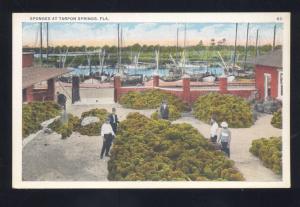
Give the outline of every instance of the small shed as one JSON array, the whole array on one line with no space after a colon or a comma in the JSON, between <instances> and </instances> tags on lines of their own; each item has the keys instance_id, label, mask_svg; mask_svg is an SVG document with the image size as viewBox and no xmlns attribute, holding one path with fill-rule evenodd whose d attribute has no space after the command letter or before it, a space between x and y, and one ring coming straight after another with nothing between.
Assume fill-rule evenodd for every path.
<instances>
[{"instance_id":1,"label":"small shed","mask_svg":"<svg viewBox=\"0 0 300 207\"><path fill-rule=\"evenodd\" d=\"M23 98L23 102L41 101L50 100L55 100L55 80L57 77L67 73L71 72L71 70L63 68L45 68L32 67L28 68L23 68L22 73L22 84Z\"/></svg>"},{"instance_id":2,"label":"small shed","mask_svg":"<svg viewBox=\"0 0 300 207\"><path fill-rule=\"evenodd\" d=\"M283 84L282 61L282 49L278 49L273 51L272 51L264 55L259 56L253 60L253 62L255 70L255 82L259 97L259 99L265 99L265 100L270 98L277 99L281 99L283 94Z\"/></svg>"}]
</instances>

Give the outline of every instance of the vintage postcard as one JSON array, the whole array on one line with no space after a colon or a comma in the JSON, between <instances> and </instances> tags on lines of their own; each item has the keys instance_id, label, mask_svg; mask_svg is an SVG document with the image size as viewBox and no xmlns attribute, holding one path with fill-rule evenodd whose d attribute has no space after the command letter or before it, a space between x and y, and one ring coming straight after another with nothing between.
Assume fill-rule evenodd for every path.
<instances>
[{"instance_id":1,"label":"vintage postcard","mask_svg":"<svg viewBox=\"0 0 300 207\"><path fill-rule=\"evenodd\" d=\"M290 188L290 13L266 13L255 13L13 13L13 188Z\"/></svg>"}]
</instances>

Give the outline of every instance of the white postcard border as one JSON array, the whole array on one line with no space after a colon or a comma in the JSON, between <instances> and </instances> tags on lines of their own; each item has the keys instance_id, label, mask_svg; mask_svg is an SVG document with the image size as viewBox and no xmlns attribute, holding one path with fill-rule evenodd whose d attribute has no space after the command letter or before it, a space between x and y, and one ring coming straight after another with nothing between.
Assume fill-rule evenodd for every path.
<instances>
[{"instance_id":1,"label":"white postcard border","mask_svg":"<svg viewBox=\"0 0 300 207\"><path fill-rule=\"evenodd\" d=\"M101 188L105 189L114 188L136 188L140 189L151 188L290 188L290 104L290 13L284 12L256 12L254 13L13 13L13 25L12 29L13 39L13 51L12 55L13 65L12 72L13 76L12 83L13 92L12 101L13 105L12 118L13 134L12 141L12 180L13 188L33 189L56 188ZM22 22L104 22L108 23L127 22L140 22L183 23L211 23L215 22L230 23L236 22L243 23L253 22L258 23L265 23L274 22L283 23L283 76L284 91L283 102L283 128L282 133L283 137L282 176L282 181L274 182L258 182L236 181L217 182L207 181L166 181L150 182L146 181L142 182L138 181L95 181L91 182L73 181L62 182L58 181L22 181L22 91L19 89L22 88ZM96 17L97 15L98 20L78 20L74 21L70 20L55 20L54 17ZM46 17L45 20L31 20L30 17ZM51 20L46 18L54 18Z\"/></svg>"}]
</instances>

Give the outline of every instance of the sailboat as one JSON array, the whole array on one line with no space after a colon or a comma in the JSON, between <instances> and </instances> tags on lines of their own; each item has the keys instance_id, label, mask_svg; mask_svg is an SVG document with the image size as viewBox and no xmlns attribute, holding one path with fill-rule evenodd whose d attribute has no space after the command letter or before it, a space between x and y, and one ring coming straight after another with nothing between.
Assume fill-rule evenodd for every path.
<instances>
[{"instance_id":1,"label":"sailboat","mask_svg":"<svg viewBox=\"0 0 300 207\"><path fill-rule=\"evenodd\" d=\"M234 65L229 65L228 67L228 63L227 65L224 60L219 51L217 52L219 56L219 58L220 58L223 65L224 71L227 76L227 80L228 82L232 82L235 78L234 71L238 68L233 64ZM230 72L231 71L233 72Z\"/></svg>"},{"instance_id":2,"label":"sailboat","mask_svg":"<svg viewBox=\"0 0 300 207\"><path fill-rule=\"evenodd\" d=\"M123 65L125 69L134 70L142 70L149 69L153 68L153 65L149 64L150 63L139 62L139 59L141 51L139 51L134 57L131 64L125 64Z\"/></svg>"},{"instance_id":3,"label":"sailboat","mask_svg":"<svg viewBox=\"0 0 300 207\"><path fill-rule=\"evenodd\" d=\"M214 82L216 80L216 76L208 72L208 62L206 65L206 73L203 77L202 75L202 81L205 82Z\"/></svg>"}]
</instances>

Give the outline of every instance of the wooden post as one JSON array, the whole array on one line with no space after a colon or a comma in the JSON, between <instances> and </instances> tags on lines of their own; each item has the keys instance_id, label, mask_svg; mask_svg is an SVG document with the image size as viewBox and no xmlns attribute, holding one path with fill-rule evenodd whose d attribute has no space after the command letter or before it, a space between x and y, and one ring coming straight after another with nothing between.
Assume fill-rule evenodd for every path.
<instances>
[{"instance_id":1,"label":"wooden post","mask_svg":"<svg viewBox=\"0 0 300 207\"><path fill-rule=\"evenodd\" d=\"M55 79L53 78L48 80L47 81L48 88L47 91L47 96L48 96L50 100L54 101L55 97Z\"/></svg>"},{"instance_id":2,"label":"wooden post","mask_svg":"<svg viewBox=\"0 0 300 207\"><path fill-rule=\"evenodd\" d=\"M80 90L79 92L80 86L80 81L78 76L73 76L72 79L72 104L75 103L75 102L80 100Z\"/></svg>"}]
</instances>

